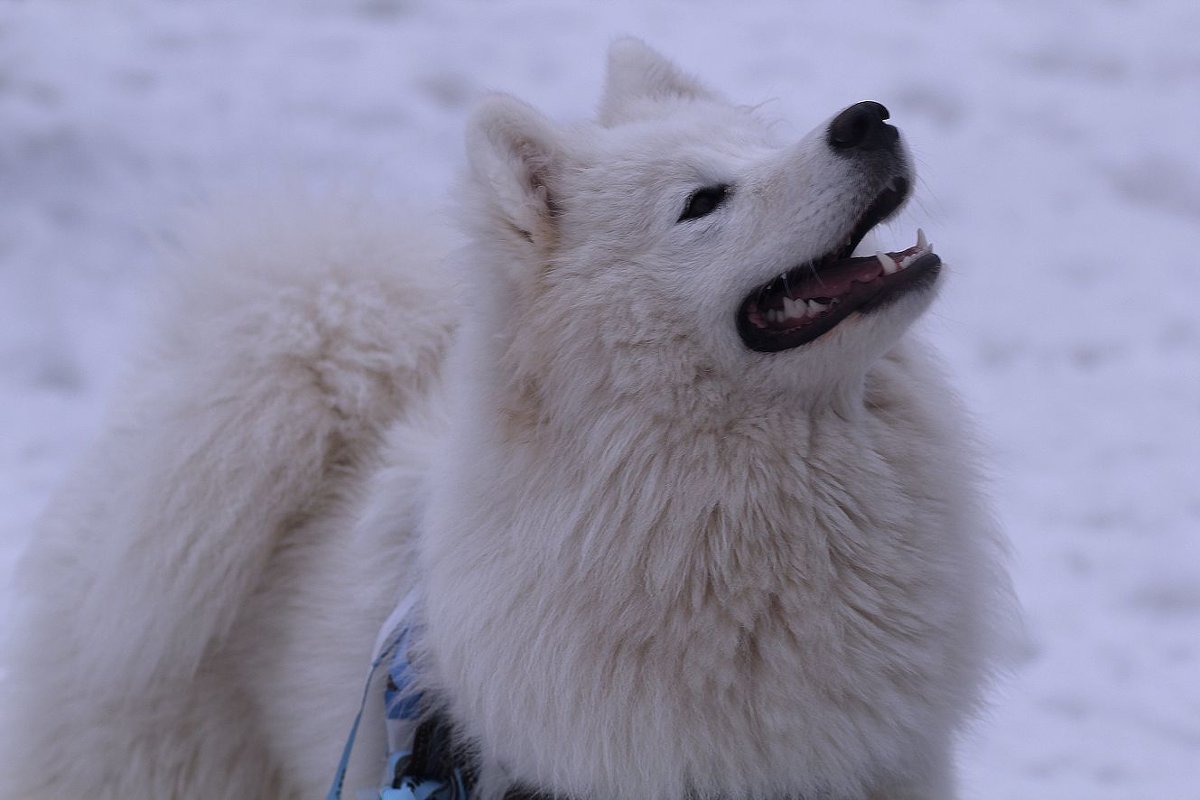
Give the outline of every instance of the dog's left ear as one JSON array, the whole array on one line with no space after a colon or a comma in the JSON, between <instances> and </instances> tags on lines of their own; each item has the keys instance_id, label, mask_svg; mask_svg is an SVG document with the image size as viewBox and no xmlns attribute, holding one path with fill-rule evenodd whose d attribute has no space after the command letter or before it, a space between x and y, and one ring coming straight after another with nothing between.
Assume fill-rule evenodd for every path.
<instances>
[{"instance_id":1,"label":"dog's left ear","mask_svg":"<svg viewBox=\"0 0 1200 800\"><path fill-rule=\"evenodd\" d=\"M545 254L556 240L557 194L566 160L561 134L551 122L529 105L509 95L495 94L482 101L468 125L467 144L470 176L484 205L476 212L483 214L491 236L507 238L511 245L521 250L535 248Z\"/></svg>"},{"instance_id":2,"label":"dog's left ear","mask_svg":"<svg viewBox=\"0 0 1200 800\"><path fill-rule=\"evenodd\" d=\"M647 116L654 103L695 100L719 100L720 96L699 81L681 70L665 57L639 39L632 37L625 37L617 40L610 46L606 84L597 119L602 126L610 127Z\"/></svg>"}]
</instances>

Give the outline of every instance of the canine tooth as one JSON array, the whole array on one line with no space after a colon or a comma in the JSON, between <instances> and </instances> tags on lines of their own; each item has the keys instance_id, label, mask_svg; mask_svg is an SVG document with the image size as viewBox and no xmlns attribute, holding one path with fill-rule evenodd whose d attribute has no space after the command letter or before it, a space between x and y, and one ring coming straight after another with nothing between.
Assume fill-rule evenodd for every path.
<instances>
[{"instance_id":1,"label":"canine tooth","mask_svg":"<svg viewBox=\"0 0 1200 800\"><path fill-rule=\"evenodd\" d=\"M882 267L885 275L890 275L896 272L900 268L890 256L878 250L875 255Z\"/></svg>"},{"instance_id":2,"label":"canine tooth","mask_svg":"<svg viewBox=\"0 0 1200 800\"><path fill-rule=\"evenodd\" d=\"M917 228L917 248L923 251L928 249L929 245L924 232L921 228Z\"/></svg>"}]
</instances>

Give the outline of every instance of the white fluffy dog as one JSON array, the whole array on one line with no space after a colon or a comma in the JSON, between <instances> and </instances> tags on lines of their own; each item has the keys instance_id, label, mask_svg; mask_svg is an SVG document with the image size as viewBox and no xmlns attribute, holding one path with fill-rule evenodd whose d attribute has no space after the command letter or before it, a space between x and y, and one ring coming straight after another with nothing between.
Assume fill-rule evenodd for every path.
<instances>
[{"instance_id":1,"label":"white fluffy dog","mask_svg":"<svg viewBox=\"0 0 1200 800\"><path fill-rule=\"evenodd\" d=\"M0 783L11 800L322 797L358 704L377 631L393 605L415 585L422 599L421 688L440 704L485 777L477 792L497 796L513 785L572 800L846 800L954 797L953 738L979 704L1011 606L996 531L983 506L958 407L926 348L905 331L934 299L941 262L923 238L900 252L854 257L864 235L906 201L913 177L904 148L882 105L859 102L797 142L783 142L757 110L730 104L634 39L617 42L597 122L563 127L507 95L487 98L471 120L461 209L465 246L420 218L350 209L235 217L214 224L169 293L148 354L116 406L105 435L55 501L24 562L21 617L10 642ZM372 698L347 785L377 789L385 757L383 727Z\"/></svg>"}]
</instances>

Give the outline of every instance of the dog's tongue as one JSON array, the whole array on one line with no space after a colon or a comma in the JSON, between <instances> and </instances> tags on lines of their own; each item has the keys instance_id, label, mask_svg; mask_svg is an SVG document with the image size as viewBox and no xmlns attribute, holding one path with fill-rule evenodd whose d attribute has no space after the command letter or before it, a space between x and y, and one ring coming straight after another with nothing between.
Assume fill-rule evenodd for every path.
<instances>
[{"instance_id":1,"label":"dog's tongue","mask_svg":"<svg viewBox=\"0 0 1200 800\"><path fill-rule=\"evenodd\" d=\"M932 269L935 274L941 263L921 230L917 231L917 244L898 252L877 252L874 256L841 258L832 257L797 267L777 276L746 297L739 311L738 324L743 340L752 349L762 352L775 352L799 346L824 334L856 311L867 309L882 297L912 286L914 270L918 280Z\"/></svg>"},{"instance_id":2,"label":"dog's tongue","mask_svg":"<svg viewBox=\"0 0 1200 800\"><path fill-rule=\"evenodd\" d=\"M822 265L819 271L814 270L805 276L790 276L786 293L793 300L805 300L836 297L846 294L854 283L868 283L878 278L883 272L882 265L876 256L850 258Z\"/></svg>"},{"instance_id":3,"label":"dog's tongue","mask_svg":"<svg viewBox=\"0 0 1200 800\"><path fill-rule=\"evenodd\" d=\"M887 253L878 252L874 255L827 260L806 266L797 267L773 279L748 298L744 309L749 323L762 329L808 326L815 319L821 318L840 304L843 311L851 300L865 301L873 293L892 284L892 280L909 266L933 255L932 247L925 238L923 231L918 230L917 243L903 251Z\"/></svg>"}]
</instances>

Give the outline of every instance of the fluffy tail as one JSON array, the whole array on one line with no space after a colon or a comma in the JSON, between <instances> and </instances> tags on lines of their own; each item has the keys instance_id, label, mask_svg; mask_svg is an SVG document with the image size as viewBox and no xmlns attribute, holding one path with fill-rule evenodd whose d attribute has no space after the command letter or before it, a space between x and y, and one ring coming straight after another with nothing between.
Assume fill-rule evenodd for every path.
<instances>
[{"instance_id":1,"label":"fluffy tail","mask_svg":"<svg viewBox=\"0 0 1200 800\"><path fill-rule=\"evenodd\" d=\"M53 504L20 569L22 604L12 638L4 703L7 720L0 772L5 798L174 796L206 748L222 748L254 778L229 775L224 788L262 797L271 789L249 742L221 741L200 722L191 734L173 715L190 713L179 698L212 667L206 660L229 634L273 551L285 545L288 529L329 503L339 475L370 456L382 431L435 376L451 330L435 265L446 248L431 225L403 224L410 216L369 217L357 209L284 214L260 208L207 223L159 306L165 311L149 331L152 349L138 366L102 438ZM228 697L230 715L239 716L238 697ZM187 742L163 741L173 735L191 736Z\"/></svg>"}]
</instances>

